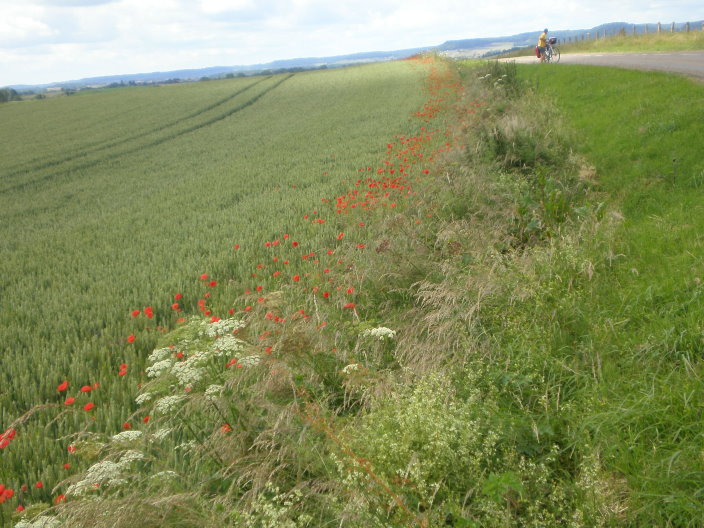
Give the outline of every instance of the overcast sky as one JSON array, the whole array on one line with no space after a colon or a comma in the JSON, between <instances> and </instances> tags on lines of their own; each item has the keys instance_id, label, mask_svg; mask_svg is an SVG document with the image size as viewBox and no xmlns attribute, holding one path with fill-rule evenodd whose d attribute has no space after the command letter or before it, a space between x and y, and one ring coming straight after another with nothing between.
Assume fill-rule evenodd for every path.
<instances>
[{"instance_id":1,"label":"overcast sky","mask_svg":"<svg viewBox=\"0 0 704 528\"><path fill-rule=\"evenodd\" d=\"M505 36L530 31L538 33L546 26L553 31L563 29L586 29L606 22L653 23L683 22L704 19L704 0L635 1L631 0L569 0L553 3L551 8L540 8L540 3L522 0L137 0L0 0L0 85L48 83L97 76L219 66L247 65L282 59L401 49L437 45L452 39Z\"/></svg>"}]
</instances>

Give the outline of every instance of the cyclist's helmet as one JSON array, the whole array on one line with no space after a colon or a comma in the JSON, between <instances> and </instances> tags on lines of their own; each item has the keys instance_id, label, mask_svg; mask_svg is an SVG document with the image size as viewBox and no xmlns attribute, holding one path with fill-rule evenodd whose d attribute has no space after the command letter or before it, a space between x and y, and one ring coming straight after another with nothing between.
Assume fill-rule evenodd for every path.
<instances>
[{"instance_id":1,"label":"cyclist's helmet","mask_svg":"<svg viewBox=\"0 0 704 528\"><path fill-rule=\"evenodd\" d=\"M544 30L545 33L548 33L548 29L546 27Z\"/></svg>"}]
</instances>

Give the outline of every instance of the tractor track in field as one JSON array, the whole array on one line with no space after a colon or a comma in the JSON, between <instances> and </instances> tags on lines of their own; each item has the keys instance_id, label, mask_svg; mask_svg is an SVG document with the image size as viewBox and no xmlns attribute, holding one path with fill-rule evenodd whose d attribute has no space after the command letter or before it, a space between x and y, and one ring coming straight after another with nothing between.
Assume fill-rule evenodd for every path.
<instances>
[{"instance_id":1,"label":"tractor track in field","mask_svg":"<svg viewBox=\"0 0 704 528\"><path fill-rule=\"evenodd\" d=\"M117 139L110 139L88 144L81 148L79 152L70 156L66 156L52 160L43 160L37 159L30 161L25 164L11 168L9 173L0 176L2 178L10 178L28 172L42 170L75 160L82 157L122 145L129 142L172 128L180 124L204 114L223 105L251 89L257 85L271 78L270 76L258 80L240 89L224 98L198 110L191 114L140 133L123 138Z\"/></svg>"},{"instance_id":2,"label":"tractor track in field","mask_svg":"<svg viewBox=\"0 0 704 528\"><path fill-rule=\"evenodd\" d=\"M291 78L295 74L289 74L253 97L221 114L215 116L186 128L133 147L116 152L79 164L64 168L35 179L14 184L0 189L0 194L23 189L33 185L41 183L60 175L93 167L99 164L155 147L182 136L199 130L228 118L247 108ZM4 178L20 175L33 170L41 170L59 165L118 146L133 140L142 138L162 131L201 115L235 98L261 82L272 77L267 77L206 108L192 115L173 122L166 126L158 128L146 133L139 134L87 152L82 152L54 163L49 163L39 168L22 170L6 176Z\"/></svg>"}]
</instances>

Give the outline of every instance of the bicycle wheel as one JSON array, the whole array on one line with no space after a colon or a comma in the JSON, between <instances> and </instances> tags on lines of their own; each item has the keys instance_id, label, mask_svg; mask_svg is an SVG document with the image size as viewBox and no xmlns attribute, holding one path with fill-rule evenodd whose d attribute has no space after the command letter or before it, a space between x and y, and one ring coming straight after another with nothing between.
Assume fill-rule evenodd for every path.
<instances>
[{"instance_id":1,"label":"bicycle wheel","mask_svg":"<svg viewBox=\"0 0 704 528\"><path fill-rule=\"evenodd\" d=\"M560 60L560 52L558 48L557 47L553 47L552 55L551 58L551 62L558 63Z\"/></svg>"}]
</instances>

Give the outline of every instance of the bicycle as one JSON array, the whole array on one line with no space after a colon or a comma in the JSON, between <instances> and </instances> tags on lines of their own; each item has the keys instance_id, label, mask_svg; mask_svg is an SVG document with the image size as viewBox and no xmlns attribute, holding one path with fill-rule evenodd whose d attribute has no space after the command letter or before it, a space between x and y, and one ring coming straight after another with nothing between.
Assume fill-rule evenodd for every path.
<instances>
[{"instance_id":1,"label":"bicycle","mask_svg":"<svg viewBox=\"0 0 704 528\"><path fill-rule=\"evenodd\" d=\"M545 49L545 62L549 62L558 63L560 59L560 51L556 46L557 38L553 37L548 40L547 45Z\"/></svg>"}]
</instances>

